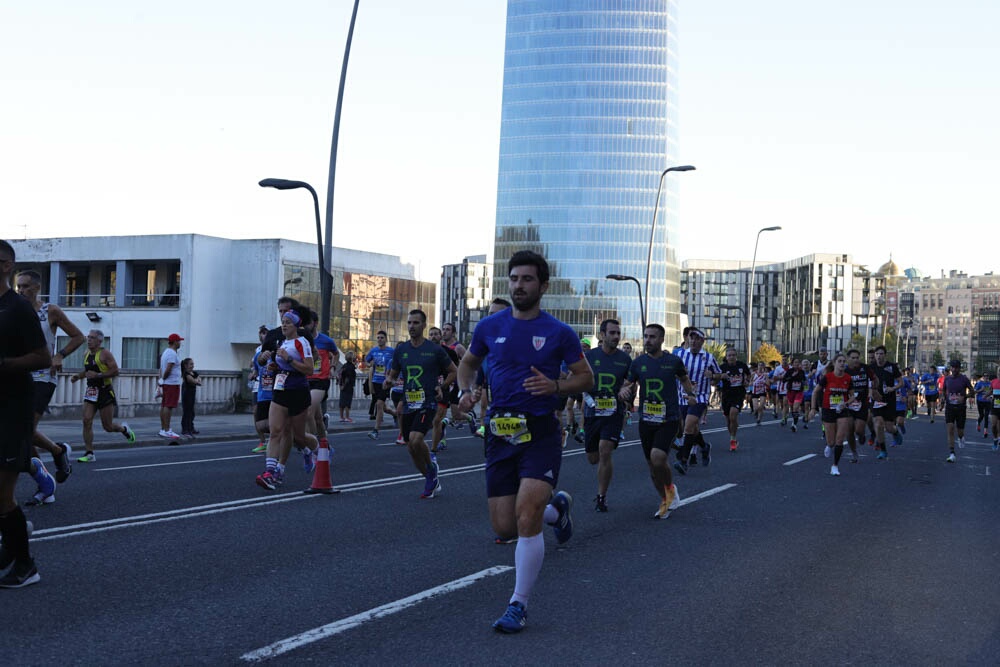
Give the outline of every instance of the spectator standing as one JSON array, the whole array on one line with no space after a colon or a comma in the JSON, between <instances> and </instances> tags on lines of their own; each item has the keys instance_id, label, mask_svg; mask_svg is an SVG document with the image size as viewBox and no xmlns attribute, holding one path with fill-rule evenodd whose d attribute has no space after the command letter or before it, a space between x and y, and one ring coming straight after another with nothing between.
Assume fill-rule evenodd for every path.
<instances>
[{"instance_id":1,"label":"spectator standing","mask_svg":"<svg viewBox=\"0 0 1000 667\"><path fill-rule=\"evenodd\" d=\"M354 390L357 374L354 362L356 356L354 351L350 350L345 353L345 362L340 371L340 396L339 400L340 416L340 423L353 423L350 413Z\"/></svg>"},{"instance_id":2,"label":"spectator standing","mask_svg":"<svg viewBox=\"0 0 1000 667\"><path fill-rule=\"evenodd\" d=\"M195 407L197 387L202 386L202 380L194 368L193 358L186 358L181 362L182 386L182 436L192 438L199 433L194 427Z\"/></svg>"},{"instance_id":3,"label":"spectator standing","mask_svg":"<svg viewBox=\"0 0 1000 667\"><path fill-rule=\"evenodd\" d=\"M181 371L181 362L178 352L184 338L173 332L168 338L168 346L161 355L160 364L160 382L162 386L162 393L160 413L161 429L157 435L175 441L181 437L172 430L170 424L173 410L178 406L182 382Z\"/></svg>"}]
</instances>

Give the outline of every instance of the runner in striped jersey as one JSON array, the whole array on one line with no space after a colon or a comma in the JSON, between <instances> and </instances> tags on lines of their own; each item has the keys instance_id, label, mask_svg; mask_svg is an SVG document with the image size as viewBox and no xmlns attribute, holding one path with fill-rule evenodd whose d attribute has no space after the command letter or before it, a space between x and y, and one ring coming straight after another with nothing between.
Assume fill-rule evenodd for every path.
<instances>
[{"instance_id":1,"label":"runner in striped jersey","mask_svg":"<svg viewBox=\"0 0 1000 667\"><path fill-rule=\"evenodd\" d=\"M706 335L696 327L690 327L686 339L687 347L678 349L674 352L683 362L690 380L695 389L695 394L688 393L688 406L681 405L684 424L684 436L683 445L673 468L681 475L687 474L688 462L692 449L696 444L700 446L702 465L707 466L710 462L710 444L705 441L700 432L700 419L707 409L711 390L711 383L720 379L722 374L719 365L712 354L702 350ZM683 392L683 387L678 390Z\"/></svg>"}]
</instances>

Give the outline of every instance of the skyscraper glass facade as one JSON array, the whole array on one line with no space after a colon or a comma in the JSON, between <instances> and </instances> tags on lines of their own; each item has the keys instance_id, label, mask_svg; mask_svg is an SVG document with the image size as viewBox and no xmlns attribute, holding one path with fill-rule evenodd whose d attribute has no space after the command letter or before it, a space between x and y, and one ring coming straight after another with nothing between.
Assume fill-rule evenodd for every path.
<instances>
[{"instance_id":1,"label":"skyscraper glass facade","mask_svg":"<svg viewBox=\"0 0 1000 667\"><path fill-rule=\"evenodd\" d=\"M624 340L641 341L641 316L636 283L605 280L606 274L628 274L644 284L657 188L662 170L676 163L676 3L669 0L508 0L494 261L494 295L506 295L508 258L519 249L537 250L549 260L552 278L542 306L582 334L593 333L600 321L609 317L621 320ZM672 343L678 326L679 271L676 254L676 172L665 178L655 230L649 288L648 321L664 324Z\"/></svg>"}]
</instances>

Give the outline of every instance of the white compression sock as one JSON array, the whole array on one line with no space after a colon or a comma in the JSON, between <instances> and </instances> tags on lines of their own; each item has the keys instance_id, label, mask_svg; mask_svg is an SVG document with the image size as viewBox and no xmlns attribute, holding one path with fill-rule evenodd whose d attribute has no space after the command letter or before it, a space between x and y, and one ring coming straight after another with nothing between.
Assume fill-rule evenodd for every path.
<instances>
[{"instance_id":1,"label":"white compression sock","mask_svg":"<svg viewBox=\"0 0 1000 667\"><path fill-rule=\"evenodd\" d=\"M527 608L527 603L541 569L545 549L543 533L530 537L519 537L515 551L515 590L510 602L518 601Z\"/></svg>"}]
</instances>

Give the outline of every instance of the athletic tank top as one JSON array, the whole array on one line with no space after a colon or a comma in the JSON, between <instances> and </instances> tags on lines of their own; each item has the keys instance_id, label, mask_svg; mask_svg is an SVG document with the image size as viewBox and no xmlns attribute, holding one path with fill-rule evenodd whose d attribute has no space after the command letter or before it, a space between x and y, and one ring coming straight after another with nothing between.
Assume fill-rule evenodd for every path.
<instances>
[{"instance_id":1,"label":"athletic tank top","mask_svg":"<svg viewBox=\"0 0 1000 667\"><path fill-rule=\"evenodd\" d=\"M84 358L84 369L87 371L94 371L100 373L107 373L108 367L100 359L100 354L103 348L99 348L93 352L88 351ZM87 386L98 387L104 387L111 386L112 382L112 378L106 377L105 378L87 379Z\"/></svg>"}]
</instances>

